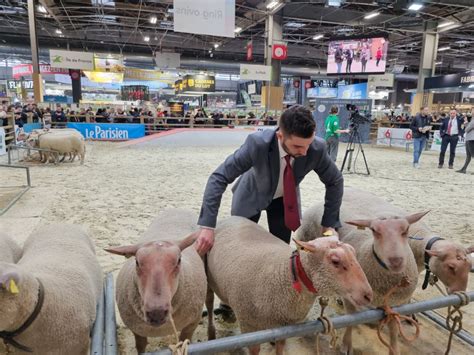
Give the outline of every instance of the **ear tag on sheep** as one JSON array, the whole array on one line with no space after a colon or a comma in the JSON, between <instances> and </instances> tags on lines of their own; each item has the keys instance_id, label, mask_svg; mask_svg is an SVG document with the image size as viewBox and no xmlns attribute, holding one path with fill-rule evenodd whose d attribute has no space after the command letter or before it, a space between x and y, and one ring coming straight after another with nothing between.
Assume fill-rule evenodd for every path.
<instances>
[{"instance_id":1,"label":"ear tag on sheep","mask_svg":"<svg viewBox=\"0 0 474 355\"><path fill-rule=\"evenodd\" d=\"M18 294L19 292L19 290L14 280L12 278L10 281L9 289L10 293L14 294Z\"/></svg>"},{"instance_id":2,"label":"ear tag on sheep","mask_svg":"<svg viewBox=\"0 0 474 355\"><path fill-rule=\"evenodd\" d=\"M322 236L326 237L333 236L333 232L332 230L328 230L322 234L324 235Z\"/></svg>"}]
</instances>

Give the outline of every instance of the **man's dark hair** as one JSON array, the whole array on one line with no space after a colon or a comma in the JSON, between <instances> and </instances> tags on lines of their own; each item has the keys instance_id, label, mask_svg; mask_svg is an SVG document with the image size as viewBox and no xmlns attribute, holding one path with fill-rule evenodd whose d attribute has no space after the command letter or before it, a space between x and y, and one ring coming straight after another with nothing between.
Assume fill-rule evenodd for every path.
<instances>
[{"instance_id":1,"label":"man's dark hair","mask_svg":"<svg viewBox=\"0 0 474 355\"><path fill-rule=\"evenodd\" d=\"M315 122L309 109L303 106L299 105L294 105L283 112L280 118L279 127L285 135L294 135L298 137L305 138L309 138L313 136L315 131Z\"/></svg>"},{"instance_id":2,"label":"man's dark hair","mask_svg":"<svg viewBox=\"0 0 474 355\"><path fill-rule=\"evenodd\" d=\"M339 110L338 106L332 106L330 110L330 113L332 114L336 114L340 111Z\"/></svg>"}]
</instances>

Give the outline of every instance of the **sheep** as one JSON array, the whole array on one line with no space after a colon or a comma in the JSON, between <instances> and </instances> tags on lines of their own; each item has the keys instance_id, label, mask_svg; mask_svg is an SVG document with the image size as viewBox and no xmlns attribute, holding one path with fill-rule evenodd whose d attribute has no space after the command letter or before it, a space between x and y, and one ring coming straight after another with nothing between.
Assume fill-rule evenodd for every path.
<instances>
[{"instance_id":1,"label":"sheep","mask_svg":"<svg viewBox=\"0 0 474 355\"><path fill-rule=\"evenodd\" d=\"M35 148L49 149L58 151L58 153L53 153L53 158L56 163L59 158L59 153L63 154L63 158L59 161L64 162L67 154L69 157L69 161L73 162L76 156L79 154L81 158L81 164L83 164L85 149L84 137L80 132L74 129L39 129L34 131L28 136L27 143L30 147ZM53 134L55 138L60 137L68 137L64 139L68 141L70 136L75 136L74 143L75 141L75 149L68 151L64 142L59 144L56 142L54 145L56 149L51 148L40 142L52 136ZM44 163L49 161L49 153L40 152L40 158ZM77 141L81 141L82 143L78 145Z\"/></svg>"},{"instance_id":2,"label":"sheep","mask_svg":"<svg viewBox=\"0 0 474 355\"><path fill-rule=\"evenodd\" d=\"M123 265L117 278L116 298L119 311L124 324L134 333L138 353L145 352L148 337L159 337L173 334L173 329L170 322L171 315L180 334L180 340L191 339L194 331L201 319L202 310L205 302L207 285L204 263L192 245L197 237L196 215L189 211L177 209L170 209L159 214L144 234L135 245L106 248L108 252L128 257L135 256Z\"/></svg>"},{"instance_id":3,"label":"sheep","mask_svg":"<svg viewBox=\"0 0 474 355\"><path fill-rule=\"evenodd\" d=\"M289 262L293 249L287 244L275 237L257 224L245 218L234 216L220 222L215 231L215 242L208 255L208 281L210 287L224 303L230 305L234 311L242 332L250 332L292 324L303 321L310 310L317 296L325 296L338 295L359 306L367 305L372 300L372 292L367 280L355 257L353 248L332 238L320 239L308 243L297 241L298 245L306 251L300 254L302 269L296 268L307 274L316 291L314 293L304 287L298 293L298 282L292 286L292 267ZM212 324L212 300L207 299L206 304L208 308L209 324ZM277 341L277 354L282 354L285 341ZM250 347L251 354L258 354L260 349L259 345Z\"/></svg>"},{"instance_id":4,"label":"sheep","mask_svg":"<svg viewBox=\"0 0 474 355\"><path fill-rule=\"evenodd\" d=\"M38 145L40 149L46 149L50 150L55 151L55 161L57 162L59 159L59 154L64 154L71 153L78 154L80 158L82 164L84 163L85 151L85 144L83 139L74 134L45 134L38 137Z\"/></svg>"},{"instance_id":5,"label":"sheep","mask_svg":"<svg viewBox=\"0 0 474 355\"><path fill-rule=\"evenodd\" d=\"M472 267L472 261L469 255L474 252L474 246L465 247L459 244L449 240L432 239L436 236L429 227L422 220L410 225L408 234L410 247L412 250L416 261L419 273L426 271L426 275L433 273L444 285L448 294L458 291L466 291L469 274ZM372 215L379 215L380 210L394 214L403 215L407 213L404 210L394 206L385 200L369 192L353 188L346 188L344 192L343 203L343 207L341 210L341 219L346 220L354 216L358 217L360 206L364 206L364 213L368 213ZM320 235L319 224L303 223L302 229L307 228L311 230L306 230L299 233L309 236L313 236ZM339 232L342 236L348 233L353 229L344 223ZM431 239L433 244L426 250L427 246ZM425 258L429 259L428 263L428 267L425 266ZM427 286L425 277L425 281L423 288Z\"/></svg>"},{"instance_id":6,"label":"sheep","mask_svg":"<svg viewBox=\"0 0 474 355\"><path fill-rule=\"evenodd\" d=\"M369 281L374 293L373 306L380 307L384 305L384 296L393 288L401 284L402 280L407 279L409 283L406 287L399 287L388 300L390 306L404 304L410 301L412 295L416 288L418 277L418 270L414 255L408 243L408 227L421 219L427 212L418 213L401 218L383 210L383 206L377 206L377 212L380 218L368 219L373 216L372 212L367 206L368 202L363 203L358 202L357 206L351 206L346 202L348 198L345 191L341 208L341 216L345 219L352 219L344 223L359 227L355 230L345 226L339 230L339 239L353 246L356 250L357 258ZM320 204L311 208L304 214L302 224L297 236L300 240L307 241L321 235L321 227L319 223L323 215L324 205ZM398 330L394 324L389 323L390 344L395 354L399 354L398 337ZM343 339L342 352L352 353L352 327L347 327ZM344 301L344 306L347 313L353 313L356 309L350 304Z\"/></svg>"},{"instance_id":7,"label":"sheep","mask_svg":"<svg viewBox=\"0 0 474 355\"><path fill-rule=\"evenodd\" d=\"M10 347L16 342L21 346L29 347L36 355L56 355L73 354L88 355L90 334L96 315L96 307L103 288L102 272L95 254L93 245L89 237L78 225L54 224L39 228L25 242L21 259L15 264L0 261L0 308L2 312L0 319L0 332L11 332L20 328L33 313L40 299L40 290L44 291L44 301L35 319L24 331L13 337ZM17 352L22 353L21 350L13 348Z\"/></svg>"},{"instance_id":8,"label":"sheep","mask_svg":"<svg viewBox=\"0 0 474 355\"><path fill-rule=\"evenodd\" d=\"M21 248L17 244L13 239L6 234L0 231L0 262L17 263L21 256L22 252Z\"/></svg>"}]
</instances>

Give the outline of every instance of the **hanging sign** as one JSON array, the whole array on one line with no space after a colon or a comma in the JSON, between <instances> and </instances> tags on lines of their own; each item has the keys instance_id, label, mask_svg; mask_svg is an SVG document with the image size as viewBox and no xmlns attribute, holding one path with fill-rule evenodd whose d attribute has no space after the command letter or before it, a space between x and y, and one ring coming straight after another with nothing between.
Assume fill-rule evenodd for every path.
<instances>
[{"instance_id":1,"label":"hanging sign","mask_svg":"<svg viewBox=\"0 0 474 355\"><path fill-rule=\"evenodd\" d=\"M271 80L272 68L271 66L242 64L240 66L240 80L252 80L269 81Z\"/></svg>"},{"instance_id":2,"label":"hanging sign","mask_svg":"<svg viewBox=\"0 0 474 355\"><path fill-rule=\"evenodd\" d=\"M394 84L394 74L390 73L386 73L388 74L380 75L370 75L368 76L368 80L369 88L376 87L385 87L392 88Z\"/></svg>"},{"instance_id":3,"label":"hanging sign","mask_svg":"<svg viewBox=\"0 0 474 355\"><path fill-rule=\"evenodd\" d=\"M272 47L272 59L281 60L283 60L287 58L287 45L285 44L273 44Z\"/></svg>"},{"instance_id":4,"label":"hanging sign","mask_svg":"<svg viewBox=\"0 0 474 355\"><path fill-rule=\"evenodd\" d=\"M14 79L17 79L23 76L31 76L33 73L33 66L30 64L22 64L20 65L14 66L12 69L12 75ZM62 68L54 68L52 67L48 64L40 64L39 66L41 75L42 74L67 74L69 70Z\"/></svg>"},{"instance_id":5,"label":"hanging sign","mask_svg":"<svg viewBox=\"0 0 474 355\"><path fill-rule=\"evenodd\" d=\"M94 70L94 57L93 53L73 51L55 50L50 50L50 59L51 67L58 68L73 69L90 70Z\"/></svg>"},{"instance_id":6,"label":"hanging sign","mask_svg":"<svg viewBox=\"0 0 474 355\"><path fill-rule=\"evenodd\" d=\"M107 54L99 54L95 53L94 56L94 71L99 72L124 73L125 67L123 63L123 55Z\"/></svg>"},{"instance_id":7,"label":"hanging sign","mask_svg":"<svg viewBox=\"0 0 474 355\"><path fill-rule=\"evenodd\" d=\"M173 69L181 67L180 66L180 53L164 52L163 53L159 52L160 53L156 53L155 58L156 67L159 69L169 69L173 68Z\"/></svg>"},{"instance_id":8,"label":"hanging sign","mask_svg":"<svg viewBox=\"0 0 474 355\"><path fill-rule=\"evenodd\" d=\"M253 41L249 41L247 44L246 51L247 49L246 56L246 60L248 61L252 61L253 59Z\"/></svg>"},{"instance_id":9,"label":"hanging sign","mask_svg":"<svg viewBox=\"0 0 474 355\"><path fill-rule=\"evenodd\" d=\"M215 91L215 77L207 75L185 75L182 81L182 92L201 92L206 93Z\"/></svg>"},{"instance_id":10,"label":"hanging sign","mask_svg":"<svg viewBox=\"0 0 474 355\"><path fill-rule=\"evenodd\" d=\"M173 6L174 32L180 32L235 38L235 0L174 0Z\"/></svg>"}]
</instances>

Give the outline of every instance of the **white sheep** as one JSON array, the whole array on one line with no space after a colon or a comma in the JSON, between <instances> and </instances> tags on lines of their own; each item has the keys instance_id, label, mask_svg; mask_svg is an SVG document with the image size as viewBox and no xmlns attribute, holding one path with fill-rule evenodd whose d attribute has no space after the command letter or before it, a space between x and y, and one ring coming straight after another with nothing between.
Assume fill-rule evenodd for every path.
<instances>
[{"instance_id":1,"label":"white sheep","mask_svg":"<svg viewBox=\"0 0 474 355\"><path fill-rule=\"evenodd\" d=\"M55 224L39 228L27 240L24 245L22 258L16 264L0 262L0 332L13 332L19 329L33 313L40 298L43 289L44 301L36 317L24 331L13 337L10 347L13 351L23 353L11 345L15 341L18 345L31 348L34 354L41 355L88 354L90 335L96 315L96 307L102 292L102 272L95 254L93 245L87 234L79 226L63 224Z\"/></svg>"},{"instance_id":2,"label":"white sheep","mask_svg":"<svg viewBox=\"0 0 474 355\"><path fill-rule=\"evenodd\" d=\"M257 224L245 218L239 217L231 217L219 223L215 231L215 242L208 256L208 281L211 288L224 303L230 305L234 311L242 332L251 332L300 322L304 320L311 308L317 296L327 296L338 295L360 306L366 305L372 300L372 292L367 280L355 257L353 248L332 238L319 239L308 243L297 241L306 251L298 254L302 265L293 267L291 260L293 248L274 236ZM277 355L282 353L285 341L277 341ZM305 284L299 276L294 279L294 274L301 275L306 274L311 282ZM260 345L250 347L251 354L259 354ZM212 309L208 309L208 314L212 325ZM314 293L310 291L311 285L316 289ZM297 292L298 284L302 288L301 292ZM208 300L205 304L209 307L212 303Z\"/></svg>"},{"instance_id":3,"label":"white sheep","mask_svg":"<svg viewBox=\"0 0 474 355\"><path fill-rule=\"evenodd\" d=\"M59 154L63 154L62 163L68 154L69 156L69 161L73 161L78 154L83 165L85 152L85 141L83 135L78 131L74 129L54 129L46 130L42 129L40 130L35 130L28 136L27 143L30 147L44 149L53 150L52 157L54 158L54 162L57 163L59 159ZM44 162L49 162L49 154L40 151L40 160Z\"/></svg>"},{"instance_id":4,"label":"white sheep","mask_svg":"<svg viewBox=\"0 0 474 355\"><path fill-rule=\"evenodd\" d=\"M0 232L0 262L16 263L20 259L22 252L21 248L18 245L10 236L5 233Z\"/></svg>"},{"instance_id":5,"label":"white sheep","mask_svg":"<svg viewBox=\"0 0 474 355\"><path fill-rule=\"evenodd\" d=\"M405 277L409 282L409 286L398 288L387 301L392 306L408 303L416 287L418 279L418 269L413 253L408 243L408 227L423 217L427 212L419 213L404 217L384 210L382 206L377 206L375 215L368 206L369 201L359 202L356 198L357 204L353 205L349 203L350 195L345 191L341 208L341 219L346 222L338 232L340 240L353 246L356 250L357 258L369 281L374 293L373 306L380 307L384 305L384 296L394 287L400 284ZM324 204L317 204L305 212L301 226L297 236L301 240L307 241L321 236L321 228L320 223L324 210ZM398 330L394 324L389 323L390 343L396 354L399 354L398 337ZM348 327L344 335L342 351L352 353L352 327ZM351 313L355 311L354 307L344 301L346 312ZM358 230L346 225L358 226Z\"/></svg>"},{"instance_id":6,"label":"white sheep","mask_svg":"<svg viewBox=\"0 0 474 355\"><path fill-rule=\"evenodd\" d=\"M195 235L197 215L189 211L177 209L172 209L161 212L148 229L135 245L107 248L106 251L128 257L134 256L123 265L117 278L116 295L118 308L122 319L125 324L134 334L138 353L145 352L148 337L160 337L173 334L173 329L170 322L170 315L172 315L177 329L180 333L180 340L191 339L194 331L201 319L202 311L205 302L207 286L204 264L194 247L190 247L196 239Z\"/></svg>"}]
</instances>

